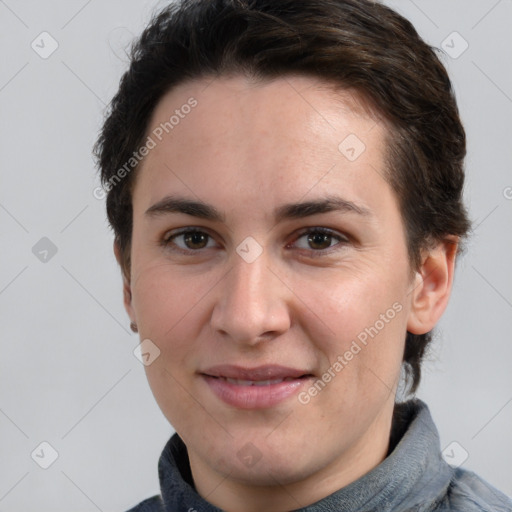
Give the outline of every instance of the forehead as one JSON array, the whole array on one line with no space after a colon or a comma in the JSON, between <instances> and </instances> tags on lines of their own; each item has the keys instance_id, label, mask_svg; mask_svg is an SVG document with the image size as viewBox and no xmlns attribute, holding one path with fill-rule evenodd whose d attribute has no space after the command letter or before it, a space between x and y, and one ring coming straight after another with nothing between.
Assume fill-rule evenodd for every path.
<instances>
[{"instance_id":1,"label":"forehead","mask_svg":"<svg viewBox=\"0 0 512 512\"><path fill-rule=\"evenodd\" d=\"M346 91L335 91L330 84L308 77L288 77L256 83L241 75L187 82L173 89L162 98L152 115L146 136L151 137L155 144L139 168L136 190L151 203L160 199L164 190L171 189L206 196L216 195L220 202L232 201L234 197L254 201L258 193L277 204L284 194L293 201L309 193L346 192L363 200L379 200L379 190L388 185L383 179L385 127L373 116L357 96Z\"/></svg>"}]
</instances>

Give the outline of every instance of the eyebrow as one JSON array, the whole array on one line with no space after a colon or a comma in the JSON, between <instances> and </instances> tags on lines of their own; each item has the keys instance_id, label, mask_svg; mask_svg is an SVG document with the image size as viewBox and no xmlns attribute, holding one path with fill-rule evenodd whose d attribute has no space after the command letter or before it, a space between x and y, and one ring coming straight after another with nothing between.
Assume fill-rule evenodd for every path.
<instances>
[{"instance_id":1,"label":"eyebrow","mask_svg":"<svg viewBox=\"0 0 512 512\"><path fill-rule=\"evenodd\" d=\"M329 196L321 199L302 202L285 204L278 207L274 212L274 217L276 223L289 219L296 219L334 211L345 213L352 213L363 216L371 216L371 211L367 208L350 201L337 196ZM155 217L171 213L179 213L188 215L203 219L220 222L225 222L225 215L212 205L180 196L167 196L154 204L146 210L145 215L151 217Z\"/></svg>"},{"instance_id":2,"label":"eyebrow","mask_svg":"<svg viewBox=\"0 0 512 512\"><path fill-rule=\"evenodd\" d=\"M337 196L329 196L316 200L286 204L277 208L274 215L276 223L288 219L304 218L309 216L331 212L352 213L363 216L371 216L371 211L367 208L350 201Z\"/></svg>"},{"instance_id":3,"label":"eyebrow","mask_svg":"<svg viewBox=\"0 0 512 512\"><path fill-rule=\"evenodd\" d=\"M203 202L194 200L179 196L166 196L146 210L145 215L153 217L171 213L180 213L204 219L215 221L224 222L225 218L223 214L213 206Z\"/></svg>"}]
</instances>

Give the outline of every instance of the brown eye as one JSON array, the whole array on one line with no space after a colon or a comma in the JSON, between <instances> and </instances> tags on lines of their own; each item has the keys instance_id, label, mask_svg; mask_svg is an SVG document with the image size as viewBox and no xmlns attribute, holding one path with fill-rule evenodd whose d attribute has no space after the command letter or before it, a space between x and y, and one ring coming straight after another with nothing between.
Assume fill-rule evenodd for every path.
<instances>
[{"instance_id":1,"label":"brown eye","mask_svg":"<svg viewBox=\"0 0 512 512\"><path fill-rule=\"evenodd\" d=\"M330 252L329 249L338 249L349 243L349 239L341 233L334 232L326 228L314 228L303 232L296 240L293 245L300 249L308 251L312 254L317 253L320 255L324 252Z\"/></svg>"},{"instance_id":2,"label":"brown eye","mask_svg":"<svg viewBox=\"0 0 512 512\"><path fill-rule=\"evenodd\" d=\"M202 231L189 229L167 236L162 242L164 246L172 250L176 250L184 252L194 252L214 247L215 243L211 236L207 233Z\"/></svg>"},{"instance_id":3,"label":"brown eye","mask_svg":"<svg viewBox=\"0 0 512 512\"><path fill-rule=\"evenodd\" d=\"M192 249L201 249L207 246L209 236L205 233L197 231L193 231L191 232L187 232L183 234L183 239L187 248Z\"/></svg>"},{"instance_id":4,"label":"brown eye","mask_svg":"<svg viewBox=\"0 0 512 512\"><path fill-rule=\"evenodd\" d=\"M318 232L314 232L307 235L307 241L309 245L312 249L321 250L326 249L331 246L332 239L332 235L326 233Z\"/></svg>"}]
</instances>

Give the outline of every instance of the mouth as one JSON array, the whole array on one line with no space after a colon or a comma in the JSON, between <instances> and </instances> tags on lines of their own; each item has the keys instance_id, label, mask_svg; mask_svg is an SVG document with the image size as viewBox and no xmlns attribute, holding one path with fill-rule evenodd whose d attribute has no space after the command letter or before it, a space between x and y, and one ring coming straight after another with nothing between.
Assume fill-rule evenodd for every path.
<instances>
[{"instance_id":1,"label":"mouth","mask_svg":"<svg viewBox=\"0 0 512 512\"><path fill-rule=\"evenodd\" d=\"M216 377L210 376L214 378L222 379L229 383L240 386L268 386L281 383L282 382L291 382L298 379L296 378L288 377L278 379L258 380L246 380L236 379L224 377ZM299 379L308 377L305 375L297 378Z\"/></svg>"},{"instance_id":2,"label":"mouth","mask_svg":"<svg viewBox=\"0 0 512 512\"><path fill-rule=\"evenodd\" d=\"M315 376L307 370L291 368L274 365L269 365L251 368L229 365L220 365L201 371L200 375L217 398L231 406L242 409L256 409L269 408L277 405L298 392L298 390Z\"/></svg>"}]
</instances>

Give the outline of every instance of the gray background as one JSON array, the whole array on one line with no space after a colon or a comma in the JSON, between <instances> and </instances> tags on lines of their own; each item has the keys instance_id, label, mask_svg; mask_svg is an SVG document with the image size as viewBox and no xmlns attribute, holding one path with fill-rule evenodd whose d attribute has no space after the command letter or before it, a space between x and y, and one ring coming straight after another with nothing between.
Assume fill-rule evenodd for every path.
<instances>
[{"instance_id":1,"label":"gray background","mask_svg":"<svg viewBox=\"0 0 512 512\"><path fill-rule=\"evenodd\" d=\"M133 33L138 34L155 8L164 2L125 0L28 1L0 0L0 120L1 167L0 216L1 227L0 276L1 351L0 366L0 511L122 511L158 491L157 458L172 431L152 397L141 365L132 352L139 340L131 331L122 304L120 275L112 253L112 237L106 222L103 203L92 196L98 182L90 152L106 107L128 62L123 50ZM393 1L387 2L409 18L429 44L448 49L444 59L452 76L469 139L466 198L476 229L465 256L459 261L454 292L426 366L419 396L427 401L440 431L442 446L458 464L469 453L463 464L512 496L512 379L511 374L512 283L511 176L512 73L510 63L512 4L510 0ZM30 47L34 39L40 52L51 49L49 38L41 42L43 30L49 32L60 46L45 60ZM38 445L46 440L59 455L49 469L42 469L38 464L51 463L52 450ZM49 242L39 242L44 236L51 240L58 252L43 253ZM465 42L452 32L457 31L470 46L459 56Z\"/></svg>"}]
</instances>

